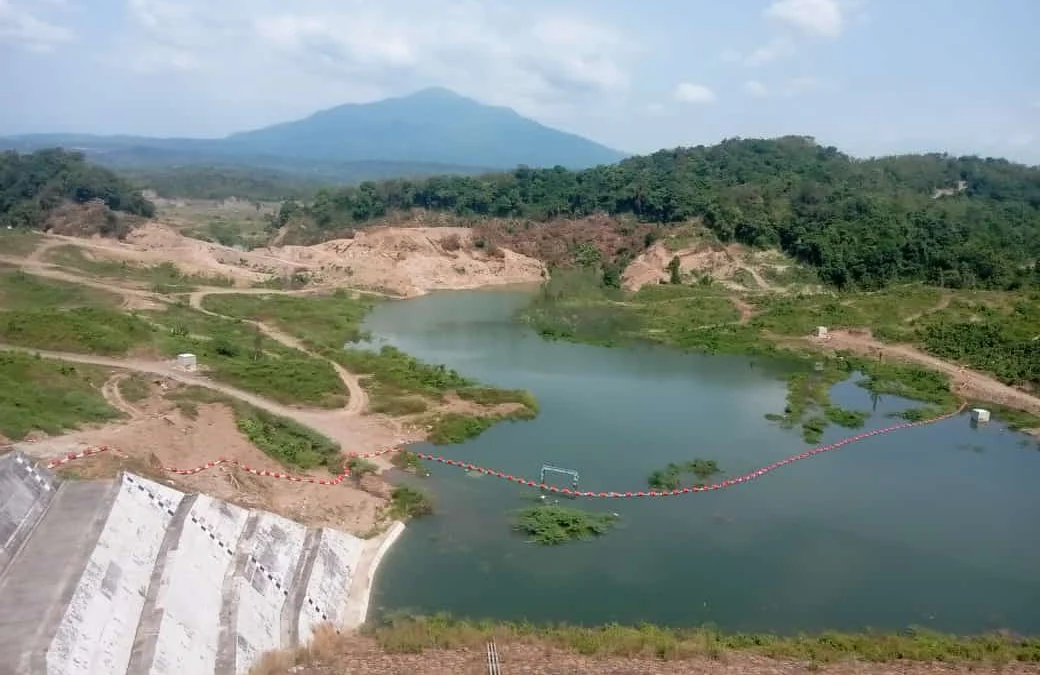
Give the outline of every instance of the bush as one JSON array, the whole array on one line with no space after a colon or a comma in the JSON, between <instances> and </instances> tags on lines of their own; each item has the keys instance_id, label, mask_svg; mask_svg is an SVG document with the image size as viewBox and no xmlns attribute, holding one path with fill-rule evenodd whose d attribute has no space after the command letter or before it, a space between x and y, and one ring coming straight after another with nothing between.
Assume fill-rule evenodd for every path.
<instances>
[{"instance_id":1,"label":"bush","mask_svg":"<svg viewBox=\"0 0 1040 675\"><path fill-rule=\"evenodd\" d=\"M342 469L342 459L339 445L326 437L289 419L277 416L262 410L237 403L234 407L238 429L256 446L270 456L286 465L303 469L309 469L323 465L338 474Z\"/></svg>"},{"instance_id":2,"label":"bush","mask_svg":"<svg viewBox=\"0 0 1040 675\"><path fill-rule=\"evenodd\" d=\"M681 488L683 483L682 478L684 474L693 474L699 481L703 481L721 471L715 460L695 459L684 464L670 463L664 468L654 471L648 478L648 484L652 489L669 491Z\"/></svg>"},{"instance_id":3,"label":"bush","mask_svg":"<svg viewBox=\"0 0 1040 675\"><path fill-rule=\"evenodd\" d=\"M550 505L541 505L522 509L516 512L514 518L514 529L525 533L531 537L531 541L543 545L556 545L575 540L588 540L606 533L617 520L617 516L611 514L587 512L579 509Z\"/></svg>"},{"instance_id":4,"label":"bush","mask_svg":"<svg viewBox=\"0 0 1040 675\"><path fill-rule=\"evenodd\" d=\"M395 487L392 491L390 512L393 517L400 518L416 518L433 514L433 504L423 491L404 485Z\"/></svg>"}]
</instances>

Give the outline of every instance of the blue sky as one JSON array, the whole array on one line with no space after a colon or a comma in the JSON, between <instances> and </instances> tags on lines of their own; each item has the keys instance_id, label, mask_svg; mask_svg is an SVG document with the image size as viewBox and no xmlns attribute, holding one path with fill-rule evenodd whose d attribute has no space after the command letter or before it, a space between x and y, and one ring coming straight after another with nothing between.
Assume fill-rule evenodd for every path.
<instances>
[{"instance_id":1,"label":"blue sky","mask_svg":"<svg viewBox=\"0 0 1040 675\"><path fill-rule=\"evenodd\" d=\"M495 0L165 0L0 0L0 133L55 131L209 137L295 118L341 103L369 101L435 84L487 102L506 105L543 122L631 152L719 141L723 138L806 134L858 156L929 150L996 155L1040 165L1040 0L532 0L509 2Z\"/></svg>"}]
</instances>

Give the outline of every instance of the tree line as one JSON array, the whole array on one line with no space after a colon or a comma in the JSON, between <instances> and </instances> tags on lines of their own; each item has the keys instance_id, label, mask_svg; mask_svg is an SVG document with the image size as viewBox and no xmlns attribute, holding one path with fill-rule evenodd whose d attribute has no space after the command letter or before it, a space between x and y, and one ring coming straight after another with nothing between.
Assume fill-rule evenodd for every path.
<instances>
[{"instance_id":1,"label":"tree line","mask_svg":"<svg viewBox=\"0 0 1040 675\"><path fill-rule=\"evenodd\" d=\"M663 226L699 220L722 241L761 247L776 247L816 269L824 281L840 288L875 289L899 281L922 281L950 288L1013 288L1040 285L1040 169L996 159L928 154L857 160L804 136L775 139L728 139L716 145L667 150L581 171L521 167L513 171L476 176L438 176L420 180L388 180L339 189L319 189L311 203L286 202L276 223L302 218L319 231L341 231L400 210L419 208L479 217L516 218L548 223L557 218L577 218L605 212Z\"/></svg>"},{"instance_id":2,"label":"tree line","mask_svg":"<svg viewBox=\"0 0 1040 675\"><path fill-rule=\"evenodd\" d=\"M155 206L125 180L109 170L86 162L82 154L58 149L45 149L26 154L10 151L0 153L0 226L35 229L43 228L50 212L67 202L85 203L99 198L110 210L148 217L154 216Z\"/></svg>"}]
</instances>

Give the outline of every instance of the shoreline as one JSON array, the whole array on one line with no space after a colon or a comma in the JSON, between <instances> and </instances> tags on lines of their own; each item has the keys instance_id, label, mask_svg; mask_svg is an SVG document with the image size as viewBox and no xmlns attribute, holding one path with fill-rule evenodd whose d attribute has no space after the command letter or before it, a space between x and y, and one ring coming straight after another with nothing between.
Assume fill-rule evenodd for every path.
<instances>
[{"instance_id":1,"label":"shoreline","mask_svg":"<svg viewBox=\"0 0 1040 675\"><path fill-rule=\"evenodd\" d=\"M350 587L345 614L345 620L341 628L349 630L357 629L366 622L374 581L383 558L407 527L403 521L395 520L385 532L379 536L366 541L362 556Z\"/></svg>"}]
</instances>

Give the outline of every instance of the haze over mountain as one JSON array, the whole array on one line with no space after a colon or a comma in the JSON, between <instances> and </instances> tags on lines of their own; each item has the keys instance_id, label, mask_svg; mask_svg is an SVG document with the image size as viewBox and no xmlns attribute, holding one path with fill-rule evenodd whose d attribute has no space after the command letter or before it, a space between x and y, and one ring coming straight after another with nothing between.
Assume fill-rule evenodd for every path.
<instances>
[{"instance_id":1,"label":"haze over mountain","mask_svg":"<svg viewBox=\"0 0 1040 675\"><path fill-rule=\"evenodd\" d=\"M438 173L471 173L519 166L582 168L617 161L626 155L579 136L559 131L524 117L508 108L485 105L442 88L427 88L406 96L364 104L348 104L318 112L306 118L239 133L220 139L157 138L130 136L99 136L79 134L33 134L0 139L0 147L25 150L56 146L78 149L97 162L117 168L199 165L251 166L351 180L376 179L399 175L428 175Z\"/></svg>"}]
</instances>

